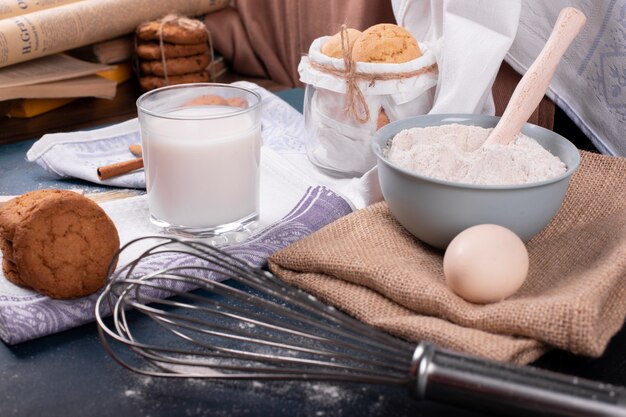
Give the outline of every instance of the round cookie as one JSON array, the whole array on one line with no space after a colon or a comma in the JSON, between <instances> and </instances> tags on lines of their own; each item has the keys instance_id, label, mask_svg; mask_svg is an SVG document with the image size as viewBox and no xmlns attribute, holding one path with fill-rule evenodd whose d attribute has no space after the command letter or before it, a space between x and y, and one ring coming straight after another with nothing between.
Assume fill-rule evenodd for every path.
<instances>
[{"instance_id":1,"label":"round cookie","mask_svg":"<svg viewBox=\"0 0 626 417\"><path fill-rule=\"evenodd\" d=\"M48 198L55 197L61 195L76 194L70 191L53 189L46 189L29 192L8 201L5 205L0 208L0 237L12 242L17 225L36 208L39 203Z\"/></svg>"},{"instance_id":2,"label":"round cookie","mask_svg":"<svg viewBox=\"0 0 626 417\"><path fill-rule=\"evenodd\" d=\"M2 253L3 259L13 262L14 260L12 242L8 240L1 237L0 238L0 250Z\"/></svg>"},{"instance_id":3,"label":"round cookie","mask_svg":"<svg viewBox=\"0 0 626 417\"><path fill-rule=\"evenodd\" d=\"M235 107L239 107L244 109L248 107L248 101L245 99L241 97L232 97L227 99L227 104L230 106Z\"/></svg>"},{"instance_id":4,"label":"round cookie","mask_svg":"<svg viewBox=\"0 0 626 417\"><path fill-rule=\"evenodd\" d=\"M119 247L119 237L113 222L97 204L87 198L75 193L49 198L42 201L35 210L22 220L15 230L13 244L15 261L22 281L37 291L52 298L67 299L81 297L95 292L104 285L110 263Z\"/></svg>"},{"instance_id":5,"label":"round cookie","mask_svg":"<svg viewBox=\"0 0 626 417\"><path fill-rule=\"evenodd\" d=\"M210 63L209 54L203 53L187 57L170 58L165 60L168 76L173 75L179 75L204 71ZM140 69L143 74L150 74L160 76L164 76L165 74L163 63L161 60L151 60L149 61L144 61L140 63Z\"/></svg>"},{"instance_id":6,"label":"round cookie","mask_svg":"<svg viewBox=\"0 0 626 417\"><path fill-rule=\"evenodd\" d=\"M343 54L341 32L338 33L330 37L324 44L321 48L321 52L326 55L330 57L337 58L343 58ZM346 32L347 32L349 46L350 50L354 45L358 38L361 36L362 32L356 29L351 28L347 28Z\"/></svg>"},{"instance_id":7,"label":"round cookie","mask_svg":"<svg viewBox=\"0 0 626 417\"><path fill-rule=\"evenodd\" d=\"M212 105L218 105L227 106L229 105L227 100L221 96L217 95L201 95L190 100L185 103L185 105L189 106Z\"/></svg>"},{"instance_id":8,"label":"round cookie","mask_svg":"<svg viewBox=\"0 0 626 417\"><path fill-rule=\"evenodd\" d=\"M140 59L151 60L161 59L163 55L167 58L173 58L196 55L196 54L205 53L209 52L209 47L208 43L202 43L186 45L180 45L164 43L163 48L156 42L139 43L136 48L136 54Z\"/></svg>"},{"instance_id":9,"label":"round cookie","mask_svg":"<svg viewBox=\"0 0 626 417\"><path fill-rule=\"evenodd\" d=\"M206 43L208 39L208 35L206 27L201 21L184 17L169 15L160 20L156 21L147 22L138 26L136 30L136 35L139 40L144 41L160 41L160 34L162 30L162 38L164 42L187 45L191 44ZM163 19L167 22L162 24Z\"/></svg>"},{"instance_id":10,"label":"round cookie","mask_svg":"<svg viewBox=\"0 0 626 417\"><path fill-rule=\"evenodd\" d=\"M248 101L241 97L232 97L227 99L221 96L217 95L202 95L189 100L184 104L189 106L202 105L217 105L244 108L244 109L248 107Z\"/></svg>"},{"instance_id":11,"label":"round cookie","mask_svg":"<svg viewBox=\"0 0 626 417\"><path fill-rule=\"evenodd\" d=\"M209 73L205 71L202 72L192 73L182 75L168 76L167 82L164 77L152 76L143 76L139 78L139 82L142 89L146 91L162 87L169 85L173 85L189 83L208 82L209 80Z\"/></svg>"},{"instance_id":12,"label":"round cookie","mask_svg":"<svg viewBox=\"0 0 626 417\"><path fill-rule=\"evenodd\" d=\"M379 113L377 119L377 123L376 130L378 130L391 122L383 107L380 107Z\"/></svg>"},{"instance_id":13,"label":"round cookie","mask_svg":"<svg viewBox=\"0 0 626 417\"><path fill-rule=\"evenodd\" d=\"M396 63L402 63L410 61L421 56L421 51L416 40L411 33L399 26L392 24L379 24L371 27L364 31L360 37L356 40L352 50L352 57L354 61L361 62Z\"/></svg>"},{"instance_id":14,"label":"round cookie","mask_svg":"<svg viewBox=\"0 0 626 417\"><path fill-rule=\"evenodd\" d=\"M14 263L10 261L6 258L3 258L2 263L2 270L4 275L7 280L16 285L25 288L29 288L29 286L21 280L17 267Z\"/></svg>"}]
</instances>

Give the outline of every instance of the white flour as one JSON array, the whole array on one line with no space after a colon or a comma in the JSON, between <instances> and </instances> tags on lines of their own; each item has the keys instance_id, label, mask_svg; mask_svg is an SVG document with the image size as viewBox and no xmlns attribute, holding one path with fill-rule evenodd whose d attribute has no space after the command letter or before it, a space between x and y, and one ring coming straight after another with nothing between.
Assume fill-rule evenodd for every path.
<instances>
[{"instance_id":1,"label":"white flour","mask_svg":"<svg viewBox=\"0 0 626 417\"><path fill-rule=\"evenodd\" d=\"M421 175L453 182L489 185L504 185L523 184L537 182L561 175L566 171L566 165L558 158L546 150L533 139L520 133L512 144L506 145L492 144L480 147L493 129L455 124L445 125L404 130L397 134L386 151L386 155L391 162L398 166Z\"/></svg>"}]
</instances>

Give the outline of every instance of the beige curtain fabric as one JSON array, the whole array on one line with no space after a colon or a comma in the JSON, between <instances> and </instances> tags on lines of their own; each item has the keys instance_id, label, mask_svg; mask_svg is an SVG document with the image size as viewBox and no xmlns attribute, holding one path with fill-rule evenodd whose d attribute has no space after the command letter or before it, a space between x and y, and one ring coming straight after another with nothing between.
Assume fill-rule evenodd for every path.
<instances>
[{"instance_id":1,"label":"beige curtain fabric","mask_svg":"<svg viewBox=\"0 0 626 417\"><path fill-rule=\"evenodd\" d=\"M384 201L342 218L310 236L270 257L270 267L274 273L369 324L411 341L430 340L441 346L497 360L525 364L535 359L552 346L589 356L600 356L610 339L622 326L626 312L626 159L582 152L582 164L572 180L563 205L554 220L527 244L530 257L530 270L527 280L519 291L507 300L489 305L477 305L464 301L446 288L442 270L442 253L418 241L394 220Z\"/></svg>"},{"instance_id":2,"label":"beige curtain fabric","mask_svg":"<svg viewBox=\"0 0 626 417\"><path fill-rule=\"evenodd\" d=\"M212 35L215 49L221 53L235 72L246 75L267 78L286 86L301 86L297 69L301 56L307 52L311 43L315 38L336 33L343 23L361 30L377 23L395 23L390 0L236 0L235 7L209 14L205 17L205 22Z\"/></svg>"}]
</instances>

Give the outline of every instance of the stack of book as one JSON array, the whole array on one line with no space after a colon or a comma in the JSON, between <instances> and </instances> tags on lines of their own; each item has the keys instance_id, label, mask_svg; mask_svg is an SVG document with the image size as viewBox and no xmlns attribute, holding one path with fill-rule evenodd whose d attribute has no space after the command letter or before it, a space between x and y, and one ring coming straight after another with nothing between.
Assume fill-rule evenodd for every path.
<instances>
[{"instance_id":1,"label":"stack of book","mask_svg":"<svg viewBox=\"0 0 626 417\"><path fill-rule=\"evenodd\" d=\"M117 85L132 78L132 70L130 62L124 62L114 65L83 61L65 54L56 54L0 69L0 98L2 114L9 117L32 117L63 106L80 97L96 97L110 99L115 97Z\"/></svg>"},{"instance_id":2,"label":"stack of book","mask_svg":"<svg viewBox=\"0 0 626 417\"><path fill-rule=\"evenodd\" d=\"M129 10L127 0L48 0L44 2L16 2L12 0L0 0L0 36L4 45L0 50L0 116L19 117L31 117L55 109L82 97L114 98L118 84L133 77L133 64L134 44L132 33L137 24L175 10L184 14L199 15L225 8L230 0L162 0L157 3L142 3ZM78 23L72 29L78 34L61 40L53 29L60 20L65 24L89 21L103 30L90 31ZM212 63L212 73L219 74L225 71L224 60L216 56ZM110 22L110 16L123 15L124 19ZM55 42L46 42L52 36ZM53 45L47 49L42 46Z\"/></svg>"}]
</instances>

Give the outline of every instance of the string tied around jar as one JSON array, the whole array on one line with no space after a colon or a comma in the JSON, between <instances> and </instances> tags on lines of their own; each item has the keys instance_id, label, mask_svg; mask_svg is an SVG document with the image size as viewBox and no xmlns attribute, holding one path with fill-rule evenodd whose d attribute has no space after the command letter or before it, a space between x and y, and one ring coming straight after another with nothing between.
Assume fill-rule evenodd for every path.
<instances>
[{"instance_id":1,"label":"string tied around jar","mask_svg":"<svg viewBox=\"0 0 626 417\"><path fill-rule=\"evenodd\" d=\"M344 79L346 83L346 112L358 122L362 124L367 123L371 117L370 111L364 94L359 86L359 81L365 81L372 87L377 81L398 80L414 77L438 70L437 62L412 71L400 72L384 72L370 73L357 71L357 67L356 63L352 58L352 47L350 46L349 37L346 24L342 24L340 32L341 36L342 57L344 64L344 69L339 69L329 65L317 62L313 60L309 60L309 65L316 70Z\"/></svg>"}]
</instances>

